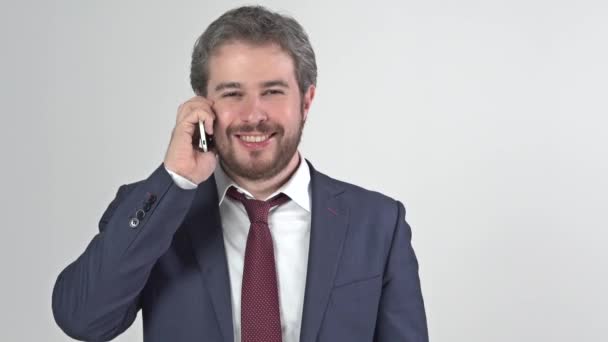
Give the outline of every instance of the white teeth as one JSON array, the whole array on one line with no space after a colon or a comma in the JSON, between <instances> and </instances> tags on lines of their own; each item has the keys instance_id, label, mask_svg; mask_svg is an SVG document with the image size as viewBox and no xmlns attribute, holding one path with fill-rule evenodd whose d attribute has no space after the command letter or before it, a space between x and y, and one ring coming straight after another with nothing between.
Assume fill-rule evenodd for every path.
<instances>
[{"instance_id":1,"label":"white teeth","mask_svg":"<svg viewBox=\"0 0 608 342\"><path fill-rule=\"evenodd\" d=\"M269 135L265 135L263 136L240 136L240 140L241 139L247 142L261 142L267 140L269 137Z\"/></svg>"}]
</instances>

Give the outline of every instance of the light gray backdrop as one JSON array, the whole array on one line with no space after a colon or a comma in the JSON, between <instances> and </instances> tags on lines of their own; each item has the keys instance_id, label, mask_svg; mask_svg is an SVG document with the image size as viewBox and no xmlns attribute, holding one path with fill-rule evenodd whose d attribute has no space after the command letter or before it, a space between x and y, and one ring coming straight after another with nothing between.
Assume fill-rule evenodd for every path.
<instances>
[{"instance_id":1,"label":"light gray backdrop","mask_svg":"<svg viewBox=\"0 0 608 342\"><path fill-rule=\"evenodd\" d=\"M319 1L264 1L265 5L295 16L307 30L318 57L319 74L317 94L304 135L302 150L318 169L338 178L378 190L405 202L418 257L432 341L476 342L501 341L608 341L607 209L608 7L605 1L364 1ZM77 257L96 233L98 219L121 184L146 178L162 161L179 104L193 95L188 80L191 45L212 19L242 2L228 1L3 1L0 9L1 182L2 235L0 249L0 341L67 341L54 323L50 307L52 285L59 271ZM141 341L140 319L117 341Z\"/></svg>"}]
</instances>

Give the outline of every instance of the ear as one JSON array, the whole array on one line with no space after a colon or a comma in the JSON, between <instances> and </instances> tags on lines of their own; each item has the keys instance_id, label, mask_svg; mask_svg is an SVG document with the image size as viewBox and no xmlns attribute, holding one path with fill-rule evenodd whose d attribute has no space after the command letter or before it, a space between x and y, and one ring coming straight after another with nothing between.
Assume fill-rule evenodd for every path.
<instances>
[{"instance_id":1,"label":"ear","mask_svg":"<svg viewBox=\"0 0 608 342\"><path fill-rule=\"evenodd\" d=\"M310 85L307 90L304 94L302 98L302 103L303 121L305 122L307 119L308 112L310 109L313 99L314 99L316 87L314 85Z\"/></svg>"}]
</instances>

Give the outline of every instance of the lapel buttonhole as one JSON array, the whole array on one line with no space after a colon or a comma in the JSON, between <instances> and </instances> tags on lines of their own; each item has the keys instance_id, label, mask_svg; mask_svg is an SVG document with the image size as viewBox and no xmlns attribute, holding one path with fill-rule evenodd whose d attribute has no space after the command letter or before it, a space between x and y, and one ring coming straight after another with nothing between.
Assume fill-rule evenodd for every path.
<instances>
[{"instance_id":1,"label":"lapel buttonhole","mask_svg":"<svg viewBox=\"0 0 608 342\"><path fill-rule=\"evenodd\" d=\"M334 216L337 216L338 214L336 210L332 208L328 207L327 210L331 212Z\"/></svg>"}]
</instances>

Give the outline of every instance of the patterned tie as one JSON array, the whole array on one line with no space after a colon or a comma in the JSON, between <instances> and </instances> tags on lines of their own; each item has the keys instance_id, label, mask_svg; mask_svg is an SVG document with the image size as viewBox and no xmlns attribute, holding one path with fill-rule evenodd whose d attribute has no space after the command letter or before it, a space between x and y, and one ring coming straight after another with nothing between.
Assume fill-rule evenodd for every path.
<instances>
[{"instance_id":1,"label":"patterned tie","mask_svg":"<svg viewBox=\"0 0 608 342\"><path fill-rule=\"evenodd\" d=\"M272 237L268 225L268 215L271 208L289 201L289 197L281 193L267 201L248 199L234 187L230 187L227 193L230 197L243 203L248 214L251 224L247 239L242 283L241 306L241 342L282 342L279 307L277 281Z\"/></svg>"}]
</instances>

